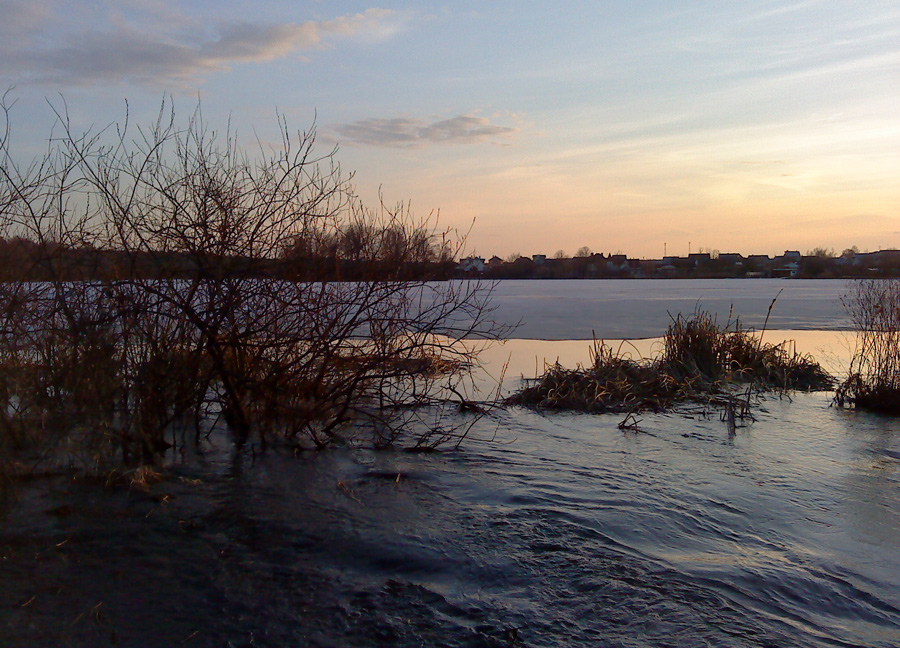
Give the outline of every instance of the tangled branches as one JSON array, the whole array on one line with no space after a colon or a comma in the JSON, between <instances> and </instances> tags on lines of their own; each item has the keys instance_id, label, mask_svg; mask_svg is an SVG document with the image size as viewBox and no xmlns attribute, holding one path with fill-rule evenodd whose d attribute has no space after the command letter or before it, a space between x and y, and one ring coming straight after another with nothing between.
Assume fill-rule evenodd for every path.
<instances>
[{"instance_id":1,"label":"tangled branches","mask_svg":"<svg viewBox=\"0 0 900 648\"><path fill-rule=\"evenodd\" d=\"M431 446L464 436L468 424L427 426L417 412L420 405L442 406L441 390L456 386L478 362L476 350L458 342L465 337L497 339L505 330L490 320L490 284L433 280L459 252L465 238L437 229L432 219L416 221L407 205L370 209L359 203L331 153L316 154L314 131L293 133L280 121L281 145L255 157L240 146L234 132L217 133L206 126L199 109L181 126L168 102L148 129L123 125L104 131L76 133L62 109L48 154L26 167L18 166L5 135L0 141L0 230L3 275L0 296L0 450L53 448L90 465L117 462L129 465L154 463L171 446L195 441L223 421L237 443L283 441L297 448L316 448L357 439L366 432L374 445L396 443L410 433L412 446Z\"/></svg>"}]
</instances>

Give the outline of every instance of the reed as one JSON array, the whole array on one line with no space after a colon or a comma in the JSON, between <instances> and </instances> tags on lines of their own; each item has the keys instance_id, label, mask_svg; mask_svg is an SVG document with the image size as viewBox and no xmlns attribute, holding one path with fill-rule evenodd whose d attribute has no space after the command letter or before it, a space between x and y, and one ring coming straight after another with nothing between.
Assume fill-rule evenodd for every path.
<instances>
[{"instance_id":1,"label":"reed","mask_svg":"<svg viewBox=\"0 0 900 648\"><path fill-rule=\"evenodd\" d=\"M900 416L900 282L896 279L865 279L855 281L841 300L857 333L857 347L853 355L848 376L836 389L834 400L839 407L848 407Z\"/></svg>"},{"instance_id":2,"label":"reed","mask_svg":"<svg viewBox=\"0 0 900 648\"><path fill-rule=\"evenodd\" d=\"M672 319L663 340L663 351L657 359L634 359L600 341L594 341L589 365L568 369L556 364L549 366L541 377L526 382L525 387L509 398L507 402L544 409L571 410L598 413L631 413L643 411L666 411L686 402L693 402L745 411L734 395L738 387L748 387L748 394L754 391L826 390L832 387L834 381L813 358L796 352L795 347L788 343L776 345L761 342L761 337L735 323L722 326L708 312L698 311L687 317L680 314Z\"/></svg>"}]
</instances>

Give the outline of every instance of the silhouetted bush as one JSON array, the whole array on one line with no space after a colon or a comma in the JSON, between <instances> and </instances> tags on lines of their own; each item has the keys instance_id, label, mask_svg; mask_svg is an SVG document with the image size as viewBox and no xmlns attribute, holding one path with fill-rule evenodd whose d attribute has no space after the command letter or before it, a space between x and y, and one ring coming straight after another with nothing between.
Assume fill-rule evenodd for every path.
<instances>
[{"instance_id":1,"label":"silhouetted bush","mask_svg":"<svg viewBox=\"0 0 900 648\"><path fill-rule=\"evenodd\" d=\"M857 347L853 355L848 376L836 389L835 402L839 406L879 412L895 415L900 414L900 279L861 279L854 281L842 301L857 334Z\"/></svg>"},{"instance_id":2,"label":"silhouetted bush","mask_svg":"<svg viewBox=\"0 0 900 648\"><path fill-rule=\"evenodd\" d=\"M39 462L61 457L89 468L154 463L173 445L199 441L221 418L240 445L251 439L263 445L277 439L302 449L367 438L377 446L404 440L419 448L462 438L471 424L423 413L423 406L444 404L442 386L454 387L478 361L476 348L459 343L467 335L495 339L504 329L489 320L490 283L434 281L428 268L451 262L463 240L436 230L431 220L415 221L407 205L371 210L360 204L330 153L315 154L315 132L292 133L280 120L281 144L253 158L231 133L208 130L198 109L182 127L167 103L156 122L143 130L124 124L113 130L76 133L62 111L48 155L25 167L17 165L6 135L0 141L0 235L20 261L0 291L0 452L29 451Z\"/></svg>"}]
</instances>

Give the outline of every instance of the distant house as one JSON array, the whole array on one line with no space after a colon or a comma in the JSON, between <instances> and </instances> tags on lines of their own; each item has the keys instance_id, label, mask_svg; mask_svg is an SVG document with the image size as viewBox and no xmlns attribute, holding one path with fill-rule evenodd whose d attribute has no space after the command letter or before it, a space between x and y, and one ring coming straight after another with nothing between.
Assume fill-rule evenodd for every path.
<instances>
[{"instance_id":1,"label":"distant house","mask_svg":"<svg viewBox=\"0 0 900 648\"><path fill-rule=\"evenodd\" d=\"M720 253L718 256L718 260L721 264L725 265L729 265L738 266L743 265L744 259L743 255L739 253Z\"/></svg>"},{"instance_id":2,"label":"distant house","mask_svg":"<svg viewBox=\"0 0 900 648\"><path fill-rule=\"evenodd\" d=\"M503 260L499 257L495 255L491 257L491 258L487 263L488 268L495 268L499 267L503 265Z\"/></svg>"},{"instance_id":3,"label":"distant house","mask_svg":"<svg viewBox=\"0 0 900 648\"><path fill-rule=\"evenodd\" d=\"M536 254L532 256L532 258L533 262L537 265L543 265L545 262L547 257L543 254Z\"/></svg>"},{"instance_id":4,"label":"distant house","mask_svg":"<svg viewBox=\"0 0 900 648\"><path fill-rule=\"evenodd\" d=\"M802 256L799 251L786 250L782 256L776 257L772 260L771 276L775 277L795 277L798 273Z\"/></svg>"},{"instance_id":5,"label":"distant house","mask_svg":"<svg viewBox=\"0 0 900 648\"><path fill-rule=\"evenodd\" d=\"M768 275L772 266L772 260L768 255L754 254L755 255L750 255L745 258L745 266L747 270L746 276L751 277L763 277Z\"/></svg>"},{"instance_id":6,"label":"distant house","mask_svg":"<svg viewBox=\"0 0 900 648\"><path fill-rule=\"evenodd\" d=\"M798 274L800 263L793 261L778 267L772 269L772 276L781 278L794 277Z\"/></svg>"},{"instance_id":7,"label":"distant house","mask_svg":"<svg viewBox=\"0 0 900 648\"><path fill-rule=\"evenodd\" d=\"M856 265L856 257L859 253L857 251L850 249L843 251L841 256L834 259L835 263L839 265Z\"/></svg>"},{"instance_id":8,"label":"distant house","mask_svg":"<svg viewBox=\"0 0 900 648\"><path fill-rule=\"evenodd\" d=\"M629 268L627 256L623 254L612 254L607 259L606 264L608 269L613 270L620 270Z\"/></svg>"},{"instance_id":9,"label":"distant house","mask_svg":"<svg viewBox=\"0 0 900 648\"><path fill-rule=\"evenodd\" d=\"M708 253L692 253L687 256L692 266L696 267L701 265L708 264L711 260L711 255Z\"/></svg>"},{"instance_id":10,"label":"distant house","mask_svg":"<svg viewBox=\"0 0 900 648\"><path fill-rule=\"evenodd\" d=\"M484 271L485 267L485 261L483 257L471 256L461 260L458 265L458 269L462 272L475 272L480 273Z\"/></svg>"},{"instance_id":11,"label":"distant house","mask_svg":"<svg viewBox=\"0 0 900 648\"><path fill-rule=\"evenodd\" d=\"M895 267L900 265L900 250L882 250L874 252L857 253L853 256L853 265L862 265L868 267L887 267L891 266Z\"/></svg>"}]
</instances>

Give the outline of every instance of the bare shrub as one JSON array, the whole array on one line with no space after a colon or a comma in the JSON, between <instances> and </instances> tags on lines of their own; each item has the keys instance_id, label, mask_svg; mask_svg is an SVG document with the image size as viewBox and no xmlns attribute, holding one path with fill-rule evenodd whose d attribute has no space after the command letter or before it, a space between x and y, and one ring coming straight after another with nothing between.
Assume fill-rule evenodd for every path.
<instances>
[{"instance_id":1,"label":"bare shrub","mask_svg":"<svg viewBox=\"0 0 900 648\"><path fill-rule=\"evenodd\" d=\"M6 139L2 140L3 239L23 241L27 260L0 293L0 315L6 319L0 340L0 395L6 404L3 441L24 442L29 433L82 456L84 465L151 463L167 448L185 442L192 428L194 441L220 417L241 445L252 438L264 445L276 438L302 448L358 440L363 430L377 446L408 439L413 446L430 446L464 437L470 422L424 424L421 406L441 406L477 361L476 347L460 343L466 337L497 338L505 329L490 321L490 284L435 280L465 242L438 230L431 218L417 221L406 204L370 210L359 203L331 153L315 153L315 131L292 133L280 119L281 144L250 156L230 130L219 134L205 126L199 108L182 127L166 101L156 122L144 130L125 123L114 129L76 134L64 109L58 112L58 136L45 156L22 172L15 164Z\"/></svg>"},{"instance_id":2,"label":"bare shrub","mask_svg":"<svg viewBox=\"0 0 900 648\"><path fill-rule=\"evenodd\" d=\"M835 394L835 403L840 406L851 406L855 408L900 415L900 282L896 279L862 279L854 281L842 301L857 334L857 347L853 355L848 376L838 387Z\"/></svg>"}]
</instances>

